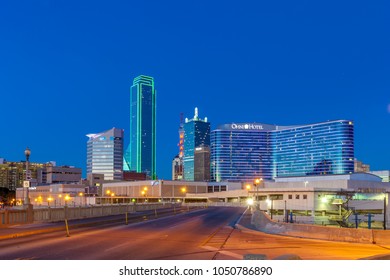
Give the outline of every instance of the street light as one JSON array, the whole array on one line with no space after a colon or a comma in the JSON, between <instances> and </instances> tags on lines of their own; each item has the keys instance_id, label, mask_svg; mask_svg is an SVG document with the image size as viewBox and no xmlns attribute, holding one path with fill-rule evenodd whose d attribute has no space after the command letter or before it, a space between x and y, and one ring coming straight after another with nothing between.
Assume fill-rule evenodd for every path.
<instances>
[{"instance_id":1,"label":"street light","mask_svg":"<svg viewBox=\"0 0 390 280\"><path fill-rule=\"evenodd\" d=\"M254 185L256 187L256 191L255 200L257 204L258 202L258 186L262 183L263 179L261 178L257 178L256 180L255 178Z\"/></svg>"},{"instance_id":2,"label":"street light","mask_svg":"<svg viewBox=\"0 0 390 280\"><path fill-rule=\"evenodd\" d=\"M70 199L69 195L66 195L64 199L65 199L65 206L67 206L67 203Z\"/></svg>"},{"instance_id":3,"label":"street light","mask_svg":"<svg viewBox=\"0 0 390 280\"><path fill-rule=\"evenodd\" d=\"M80 207L82 205L83 195L83 193L81 192L79 193L80 199Z\"/></svg>"},{"instance_id":4,"label":"street light","mask_svg":"<svg viewBox=\"0 0 390 280\"><path fill-rule=\"evenodd\" d=\"M52 198L50 197L47 198L48 203L48 207L50 207L50 203L52 200Z\"/></svg>"},{"instance_id":5,"label":"street light","mask_svg":"<svg viewBox=\"0 0 390 280\"><path fill-rule=\"evenodd\" d=\"M247 198L249 198L249 192L251 188L251 185L249 184L247 184L246 187L248 193Z\"/></svg>"},{"instance_id":6,"label":"street light","mask_svg":"<svg viewBox=\"0 0 390 280\"><path fill-rule=\"evenodd\" d=\"M181 187L181 191L183 194L183 203L185 203L185 199L186 189L184 186L182 189Z\"/></svg>"},{"instance_id":7,"label":"street light","mask_svg":"<svg viewBox=\"0 0 390 280\"><path fill-rule=\"evenodd\" d=\"M27 183L26 186L24 186L23 190L26 189L26 191L24 199L24 204L30 204L29 195L30 180L29 173L29 158L31 154L31 150L27 147L24 152L26 159L26 177L25 179Z\"/></svg>"}]
</instances>

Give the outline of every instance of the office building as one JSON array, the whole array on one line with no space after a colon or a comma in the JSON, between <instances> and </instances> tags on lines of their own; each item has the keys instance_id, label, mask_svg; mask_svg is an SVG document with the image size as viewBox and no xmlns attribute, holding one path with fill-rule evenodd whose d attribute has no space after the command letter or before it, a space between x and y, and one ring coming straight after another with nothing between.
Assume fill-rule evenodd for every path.
<instances>
[{"instance_id":1,"label":"office building","mask_svg":"<svg viewBox=\"0 0 390 280\"><path fill-rule=\"evenodd\" d=\"M57 166L48 164L42 168L38 169L37 174L38 184L60 184L58 183L67 184L78 184L81 182L82 172L81 168L77 168L72 166Z\"/></svg>"},{"instance_id":2,"label":"office building","mask_svg":"<svg viewBox=\"0 0 390 280\"><path fill-rule=\"evenodd\" d=\"M197 181L210 181L210 147L208 146L202 145L195 148L194 159L194 180Z\"/></svg>"},{"instance_id":3,"label":"office building","mask_svg":"<svg viewBox=\"0 0 390 280\"><path fill-rule=\"evenodd\" d=\"M383 170L379 171L369 171L369 173L373 174L381 178L382 182L390 182L390 170Z\"/></svg>"},{"instance_id":4,"label":"office building","mask_svg":"<svg viewBox=\"0 0 390 280\"><path fill-rule=\"evenodd\" d=\"M89 139L87 143L87 174L104 174L104 180L122 180L123 176L123 136L124 134L123 129L114 128L100 133L92 134L88 134Z\"/></svg>"},{"instance_id":5,"label":"office building","mask_svg":"<svg viewBox=\"0 0 390 280\"><path fill-rule=\"evenodd\" d=\"M124 161L124 170L127 171L142 172L146 173L149 178L154 179L156 178L156 92L154 84L154 78L142 75L134 78L130 91L130 142L125 154Z\"/></svg>"},{"instance_id":6,"label":"office building","mask_svg":"<svg viewBox=\"0 0 390 280\"><path fill-rule=\"evenodd\" d=\"M18 188L23 188L23 182L26 178L26 161L16 162L10 162L4 159L0 159L0 188L5 188L11 190L9 191L14 191ZM46 167L52 165L52 163L39 163L29 162L29 175L30 181L32 186L36 186L38 183L42 183L39 178L40 170L42 170Z\"/></svg>"},{"instance_id":7,"label":"office building","mask_svg":"<svg viewBox=\"0 0 390 280\"><path fill-rule=\"evenodd\" d=\"M172 180L183 180L183 173L184 167L183 167L184 147L184 126L183 113L181 113L180 116L180 123L178 133L179 131L179 141L178 145L179 149L179 154L173 159L172 164Z\"/></svg>"},{"instance_id":8,"label":"office building","mask_svg":"<svg viewBox=\"0 0 390 280\"><path fill-rule=\"evenodd\" d=\"M360 172L369 173L370 171L370 165L366 164L361 161L360 161L355 158L354 163L354 172L358 173Z\"/></svg>"},{"instance_id":9,"label":"office building","mask_svg":"<svg viewBox=\"0 0 390 280\"><path fill-rule=\"evenodd\" d=\"M172 161L172 180L182 180L183 178L183 165L182 161L179 156L178 154L177 157L176 155Z\"/></svg>"},{"instance_id":10,"label":"office building","mask_svg":"<svg viewBox=\"0 0 390 280\"><path fill-rule=\"evenodd\" d=\"M195 152L196 148L203 146L210 147L210 124L207 120L207 118L203 119L199 118L198 114L198 110L199 109L195 108L195 114L193 119L189 120L186 118L183 128L184 130L184 147L183 160L184 176L184 180L189 181L195 181Z\"/></svg>"},{"instance_id":11,"label":"office building","mask_svg":"<svg viewBox=\"0 0 390 280\"><path fill-rule=\"evenodd\" d=\"M353 122L348 120L337 120L305 125L283 126L255 123L236 123L221 125L215 130L211 132L211 176L213 181L235 181L252 180L256 178L271 179L278 177L354 173L354 131Z\"/></svg>"}]
</instances>

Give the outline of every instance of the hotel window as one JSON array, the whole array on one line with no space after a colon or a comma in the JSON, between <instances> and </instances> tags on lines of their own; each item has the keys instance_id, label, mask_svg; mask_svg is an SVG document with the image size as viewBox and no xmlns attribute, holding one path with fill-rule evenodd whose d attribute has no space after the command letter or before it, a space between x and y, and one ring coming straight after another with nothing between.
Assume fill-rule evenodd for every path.
<instances>
[{"instance_id":1,"label":"hotel window","mask_svg":"<svg viewBox=\"0 0 390 280\"><path fill-rule=\"evenodd\" d=\"M303 196L303 199L307 199L307 195L305 193Z\"/></svg>"},{"instance_id":2,"label":"hotel window","mask_svg":"<svg viewBox=\"0 0 390 280\"><path fill-rule=\"evenodd\" d=\"M298 194L296 194L295 197L295 199L300 199L300 195Z\"/></svg>"},{"instance_id":3,"label":"hotel window","mask_svg":"<svg viewBox=\"0 0 390 280\"><path fill-rule=\"evenodd\" d=\"M288 199L292 199L292 195L290 193L288 196Z\"/></svg>"}]
</instances>

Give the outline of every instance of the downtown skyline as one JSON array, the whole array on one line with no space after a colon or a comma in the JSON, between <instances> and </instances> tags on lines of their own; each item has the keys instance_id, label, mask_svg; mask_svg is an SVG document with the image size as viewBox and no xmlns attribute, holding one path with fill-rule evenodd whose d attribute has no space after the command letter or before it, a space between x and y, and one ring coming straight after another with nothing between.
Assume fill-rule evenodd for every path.
<instances>
[{"instance_id":1,"label":"downtown skyline","mask_svg":"<svg viewBox=\"0 0 390 280\"><path fill-rule=\"evenodd\" d=\"M1 45L0 86L4 116L0 145L0 157L13 161L24 160L24 148L31 147L31 162L56 161L58 165L71 165L82 168L86 173L86 134L115 127L124 129L125 148L128 144L130 89L132 79L139 75L154 76L157 92L157 176L168 180L171 176L171 161L178 151L180 113L191 119L195 107L211 122L211 130L224 123L243 122L294 125L306 124L338 119L352 119L355 125L355 158L371 165L372 170L390 169L388 144L390 117L390 87L388 77L390 73L389 37L386 28L390 22L384 11L390 6L383 1L376 5L362 2L294 3L261 3L246 1L238 6L234 1L185 3L170 1L166 3L132 3L116 2L108 6L103 2L87 2L47 3L41 0L36 6L26 1L23 6L10 2L1 4L0 15L1 33L5 43ZM182 12L176 13L174 7Z\"/></svg>"}]
</instances>

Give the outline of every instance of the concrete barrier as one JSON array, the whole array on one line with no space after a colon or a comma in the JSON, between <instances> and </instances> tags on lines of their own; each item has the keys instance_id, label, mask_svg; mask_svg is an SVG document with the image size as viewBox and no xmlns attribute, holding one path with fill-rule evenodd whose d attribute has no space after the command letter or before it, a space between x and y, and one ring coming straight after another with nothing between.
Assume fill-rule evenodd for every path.
<instances>
[{"instance_id":1,"label":"concrete barrier","mask_svg":"<svg viewBox=\"0 0 390 280\"><path fill-rule=\"evenodd\" d=\"M272 221L266 214L261 211L256 210L252 214L251 224L258 230L267 233L295 237L305 238L320 239L324 240L345 242L366 243L386 244L390 244L390 231L380 230L376 230L348 228L340 228L328 226L297 224L278 222Z\"/></svg>"},{"instance_id":2,"label":"concrete barrier","mask_svg":"<svg viewBox=\"0 0 390 280\"><path fill-rule=\"evenodd\" d=\"M149 210L171 208L174 204L170 203L140 204L135 204L110 204L100 205L78 206L69 206L50 208L51 207L31 209L33 208L21 209L9 209L0 211L0 226L7 226L17 224L23 224L35 222L54 222L68 220L98 217L122 214ZM178 207L179 203L175 206Z\"/></svg>"}]
</instances>

